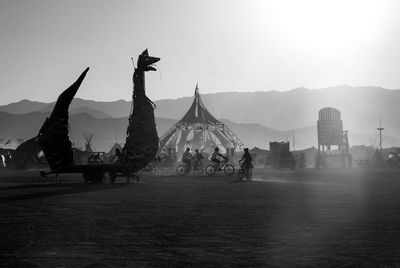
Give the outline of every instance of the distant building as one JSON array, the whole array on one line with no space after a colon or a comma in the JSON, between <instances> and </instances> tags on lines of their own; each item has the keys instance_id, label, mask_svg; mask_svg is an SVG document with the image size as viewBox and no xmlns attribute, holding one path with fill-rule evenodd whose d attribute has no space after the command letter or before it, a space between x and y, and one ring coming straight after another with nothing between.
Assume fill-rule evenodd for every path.
<instances>
[{"instance_id":1,"label":"distant building","mask_svg":"<svg viewBox=\"0 0 400 268\"><path fill-rule=\"evenodd\" d=\"M269 142L272 160L272 167L275 168L289 168L294 169L295 167L295 161L290 151L290 143L288 142Z\"/></svg>"},{"instance_id":2,"label":"distant building","mask_svg":"<svg viewBox=\"0 0 400 268\"><path fill-rule=\"evenodd\" d=\"M267 159L269 159L270 153L268 150L261 149L257 147L255 147L249 150L249 152L253 159L253 166L255 167L262 168L267 167Z\"/></svg>"},{"instance_id":3,"label":"distant building","mask_svg":"<svg viewBox=\"0 0 400 268\"><path fill-rule=\"evenodd\" d=\"M341 117L340 111L331 107L326 107L321 109L318 113L317 129L318 135L318 150L317 167L333 167L340 168L351 167L352 163L352 158L349 152L348 132L343 130L343 123ZM337 146L337 153L333 153L332 146Z\"/></svg>"},{"instance_id":4,"label":"distant building","mask_svg":"<svg viewBox=\"0 0 400 268\"><path fill-rule=\"evenodd\" d=\"M115 150L118 149L122 152L123 148L120 144L116 142L111 148L109 152L106 154L113 156L115 155Z\"/></svg>"},{"instance_id":5,"label":"distant building","mask_svg":"<svg viewBox=\"0 0 400 268\"><path fill-rule=\"evenodd\" d=\"M376 149L372 146L359 145L355 145L350 148L349 151L353 158L353 166L356 167L364 167L369 166L371 165L371 161L375 153Z\"/></svg>"},{"instance_id":6,"label":"distant building","mask_svg":"<svg viewBox=\"0 0 400 268\"><path fill-rule=\"evenodd\" d=\"M106 160L107 161L109 161L115 156L116 152L115 154L116 149L119 149L122 154L123 146L116 142L115 143L111 148L108 153L107 152L105 156Z\"/></svg>"},{"instance_id":7,"label":"distant building","mask_svg":"<svg viewBox=\"0 0 400 268\"><path fill-rule=\"evenodd\" d=\"M291 152L295 160L297 169L298 168L315 168L316 166L316 160L318 155L318 151L315 147L311 147L306 149L294 151Z\"/></svg>"},{"instance_id":8,"label":"distant building","mask_svg":"<svg viewBox=\"0 0 400 268\"><path fill-rule=\"evenodd\" d=\"M259 168L282 168L286 167L293 168L292 164L294 163L297 168L316 168L316 161L318 154L317 148L313 147L301 150L293 151L289 152L287 147L289 144L285 142L275 142L272 146L272 151L267 150L256 147L249 150L249 152L253 159L253 163L254 167Z\"/></svg>"}]
</instances>

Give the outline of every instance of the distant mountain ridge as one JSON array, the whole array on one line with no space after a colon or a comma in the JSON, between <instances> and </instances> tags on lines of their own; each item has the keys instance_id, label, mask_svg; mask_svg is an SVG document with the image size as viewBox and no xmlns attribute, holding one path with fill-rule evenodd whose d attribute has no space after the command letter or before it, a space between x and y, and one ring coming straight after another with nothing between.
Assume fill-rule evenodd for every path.
<instances>
[{"instance_id":1,"label":"distant mountain ridge","mask_svg":"<svg viewBox=\"0 0 400 268\"><path fill-rule=\"evenodd\" d=\"M107 102L103 102L90 100L86 100L78 98L74 98L70 106L70 112L76 110L77 112L86 109L86 113L89 109L90 110L105 118L110 117L118 118L122 117L126 117L129 113L131 108L131 102L123 100L119 100ZM40 111L43 112L51 112L56 102L47 103L27 100L21 100L21 101L0 106L0 112L4 112L14 114L22 114Z\"/></svg>"},{"instance_id":2,"label":"distant mountain ridge","mask_svg":"<svg viewBox=\"0 0 400 268\"><path fill-rule=\"evenodd\" d=\"M35 101L32 101L25 99L18 102L12 103L5 105L0 106L0 112L4 112L14 114L22 114L29 113L37 111L40 111L46 108L49 104L47 103Z\"/></svg>"},{"instance_id":3,"label":"distant mountain ridge","mask_svg":"<svg viewBox=\"0 0 400 268\"><path fill-rule=\"evenodd\" d=\"M125 143L128 118L107 118L99 119L87 113L79 113L70 115L70 138L74 142L74 146L84 148L84 140L83 133L94 133L93 149L100 151L108 151L115 142L121 143ZM229 120L221 119L221 121L234 131L238 137L242 140L245 146L251 148L255 146L268 150L270 141L291 141L291 149L300 149L317 146L317 135L316 126L311 126L303 128L286 131L280 131L265 127L259 124L243 124L235 123ZM49 116L49 112L44 113L40 112L34 112L26 114L17 115L0 112L0 137L4 142L11 138L15 140L19 138L26 139L33 137L37 134L46 117ZM156 118L157 129L159 136L163 135L167 130L175 124L178 120L163 118ZM371 136L363 134L354 133L350 133L350 145L359 144L371 145ZM386 136L384 135L385 147L400 145L400 139ZM375 143L378 138L375 136Z\"/></svg>"},{"instance_id":4,"label":"distant mountain ridge","mask_svg":"<svg viewBox=\"0 0 400 268\"><path fill-rule=\"evenodd\" d=\"M381 117L384 129L383 133L387 142L392 146L400 146L400 121L399 116L400 90L391 90L375 87L358 87L340 86L331 88L311 90L303 88L299 88L283 92L274 91L241 93L237 92L206 94L201 95L203 102L212 114L217 118L224 118L230 122L226 124L237 127L237 135L250 144L258 144L263 148L268 140L260 133L266 133L274 139L287 140L292 141L291 133L295 132L296 147L302 147L308 144L316 145L316 132L315 128L318 117L318 110L324 107L335 107L341 111L344 128L349 130L350 144L365 144L376 143L376 128ZM131 109L131 102L122 100L107 102L90 101L77 98L73 100L70 109L70 115L86 113L97 119L127 118ZM185 114L193 100L193 96L176 99L167 99L155 101L156 107L155 113L157 117L178 120ZM26 101L0 106L0 111L15 114L23 114L29 112L50 112L54 104ZM309 138L310 142L301 140L301 134L296 133L302 133ZM0 122L0 128L4 127Z\"/></svg>"},{"instance_id":5,"label":"distant mountain ridge","mask_svg":"<svg viewBox=\"0 0 400 268\"><path fill-rule=\"evenodd\" d=\"M340 110L345 127L355 131L368 131L376 128L380 117L386 126L388 131L392 131L396 134L400 133L400 125L396 115L399 111L398 104L400 100L400 90L391 90L375 87L358 87L341 86L329 88L311 90L303 88L298 88L283 92L274 91L241 93L237 92L206 94L201 95L204 103L216 118L226 118L237 123L257 123L274 129L285 130L307 126L316 124L318 110L324 107L334 107ZM100 102L75 98L72 103L70 109L85 107L100 111L108 116L117 118L127 116L131 108L131 102L123 100L107 102ZM190 96L177 99L167 99L154 101L157 106L156 112L157 117L180 119L188 109L194 97ZM51 110L53 103L48 104L24 100L20 102L0 106L0 111L16 114L45 110Z\"/></svg>"}]
</instances>

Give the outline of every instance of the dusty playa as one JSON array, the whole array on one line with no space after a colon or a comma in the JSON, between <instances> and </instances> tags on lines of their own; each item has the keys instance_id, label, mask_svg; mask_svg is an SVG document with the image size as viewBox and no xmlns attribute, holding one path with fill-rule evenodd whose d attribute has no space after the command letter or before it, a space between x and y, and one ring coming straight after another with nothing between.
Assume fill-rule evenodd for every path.
<instances>
[{"instance_id":1,"label":"dusty playa","mask_svg":"<svg viewBox=\"0 0 400 268\"><path fill-rule=\"evenodd\" d=\"M139 183L125 184L122 179L115 184L89 185L83 184L80 176L61 176L61 184L55 184L54 178L41 179L36 171L18 172L4 171L0 172L0 259L3 267L184 267L190 266L207 267L289 267L366 266L370 267L385 266L395 267L400 265L400 175L400 171L277 171L255 170L255 181L248 183L235 182L236 177L217 176L213 177L177 177L172 175L146 177Z\"/></svg>"}]
</instances>

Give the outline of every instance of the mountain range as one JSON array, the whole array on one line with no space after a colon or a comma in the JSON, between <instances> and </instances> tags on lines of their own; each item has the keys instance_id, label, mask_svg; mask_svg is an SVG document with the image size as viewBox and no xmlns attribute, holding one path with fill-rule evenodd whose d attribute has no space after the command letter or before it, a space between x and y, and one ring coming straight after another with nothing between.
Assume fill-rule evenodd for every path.
<instances>
[{"instance_id":1,"label":"mountain range","mask_svg":"<svg viewBox=\"0 0 400 268\"><path fill-rule=\"evenodd\" d=\"M316 123L318 119L318 111L324 107L335 107L341 111L344 128L349 130L349 138L351 144L377 145L377 129L380 117L384 126L384 146L400 146L400 124L398 103L400 103L400 90L391 90L375 87L357 87L341 86L329 88L312 90L299 88L283 92L273 91L244 93L232 92L209 94L202 94L202 100L209 111L232 129L243 141L245 146L267 148L269 141L295 140L295 147L299 149L317 145ZM78 146L83 147L83 133L95 133L93 144L97 150L107 150L116 141L124 143L127 123L127 116L131 109L131 102L122 100L102 102L75 98L70 107L71 138ZM45 118L51 111L54 103L33 102L26 99L16 103L0 106L0 138L7 139L11 137L26 139L36 134ZM193 100L193 96L176 99L155 100L158 133L161 135L185 114Z\"/></svg>"}]
</instances>

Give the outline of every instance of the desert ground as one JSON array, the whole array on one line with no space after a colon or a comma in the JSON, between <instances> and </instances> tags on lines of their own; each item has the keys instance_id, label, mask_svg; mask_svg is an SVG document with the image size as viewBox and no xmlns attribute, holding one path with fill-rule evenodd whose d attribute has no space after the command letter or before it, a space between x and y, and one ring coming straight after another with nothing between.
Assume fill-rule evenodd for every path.
<instances>
[{"instance_id":1,"label":"desert ground","mask_svg":"<svg viewBox=\"0 0 400 268\"><path fill-rule=\"evenodd\" d=\"M89 185L84 183L80 175L60 175L58 184L53 176L41 178L38 171L20 171L0 170L0 267L245 267L400 267L400 170L286 170L276 171L260 169L254 171L254 182L238 182L236 176L193 176L178 177L171 171L162 171L160 175L143 177L141 181L128 184L121 178L114 184Z\"/></svg>"}]
</instances>

